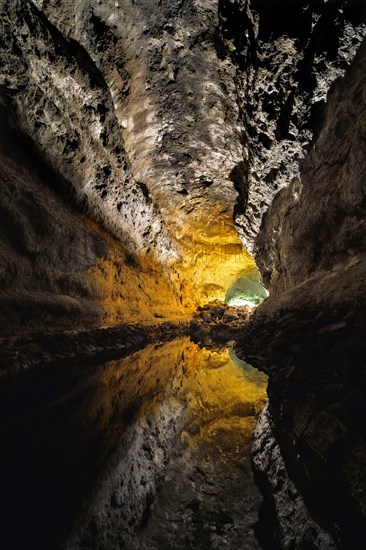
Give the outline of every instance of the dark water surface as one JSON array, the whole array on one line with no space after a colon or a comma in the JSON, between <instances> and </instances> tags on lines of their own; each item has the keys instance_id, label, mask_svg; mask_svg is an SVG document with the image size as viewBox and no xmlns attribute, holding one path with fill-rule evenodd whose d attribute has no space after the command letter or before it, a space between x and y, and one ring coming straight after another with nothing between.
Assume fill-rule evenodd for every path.
<instances>
[{"instance_id":1,"label":"dark water surface","mask_svg":"<svg viewBox=\"0 0 366 550\"><path fill-rule=\"evenodd\" d=\"M0 382L1 478L1 548L123 548L134 549L225 548L258 548L253 529L261 498L253 481L249 456L256 419L266 400L266 376L236 359L231 350L202 350L186 337L162 344L153 344L123 359L102 364L87 363L39 368Z\"/></svg>"}]
</instances>

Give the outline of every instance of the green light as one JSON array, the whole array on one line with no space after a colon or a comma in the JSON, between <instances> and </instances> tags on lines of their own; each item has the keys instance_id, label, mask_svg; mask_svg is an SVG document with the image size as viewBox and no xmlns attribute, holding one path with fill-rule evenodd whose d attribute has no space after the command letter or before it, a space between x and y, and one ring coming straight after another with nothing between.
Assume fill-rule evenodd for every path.
<instances>
[{"instance_id":1,"label":"green light","mask_svg":"<svg viewBox=\"0 0 366 550\"><path fill-rule=\"evenodd\" d=\"M225 302L231 306L248 306L253 308L259 305L268 295L267 291L260 282L259 272L257 270L249 274L245 274L245 273L232 284L227 291L225 297Z\"/></svg>"}]
</instances>

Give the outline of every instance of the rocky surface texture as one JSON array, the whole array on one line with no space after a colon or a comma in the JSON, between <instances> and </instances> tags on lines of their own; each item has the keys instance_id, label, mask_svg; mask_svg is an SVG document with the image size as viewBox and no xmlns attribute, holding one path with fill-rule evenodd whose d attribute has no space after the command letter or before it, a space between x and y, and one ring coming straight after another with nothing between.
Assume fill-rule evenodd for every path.
<instances>
[{"instance_id":1,"label":"rocky surface texture","mask_svg":"<svg viewBox=\"0 0 366 550\"><path fill-rule=\"evenodd\" d=\"M223 298L226 289L243 269L234 259L243 248L233 225L233 211L244 176L242 132L233 78L235 69L229 59L220 60L214 47L219 26L217 1L185 2L122 1L51 2L20 0L2 4L2 89L13 110L15 120L22 131L31 137L44 156L63 176L88 214L100 221L135 254L148 253L166 267L174 262L181 276L179 281L175 270L171 271L172 281L179 290L184 278L183 297L188 303L202 295Z\"/></svg>"},{"instance_id":2,"label":"rocky surface texture","mask_svg":"<svg viewBox=\"0 0 366 550\"><path fill-rule=\"evenodd\" d=\"M153 344L125 358L107 362L71 360L68 364L45 365L0 379L0 432L3 449L0 458L2 517L1 545L5 548L99 548L107 549L220 548L252 550L259 547L254 530L261 498L250 467L250 451L256 419L266 400L266 376L247 365L238 365L224 348L220 351L201 349L185 337L171 342Z\"/></svg>"},{"instance_id":3,"label":"rocky surface texture","mask_svg":"<svg viewBox=\"0 0 366 550\"><path fill-rule=\"evenodd\" d=\"M354 62L349 66L365 33L366 9L364 0L159 0L1 0L0 5L0 185L0 324L4 346L2 374L38 363L21 378L4 376L1 420L6 450L1 471L6 474L14 463L15 476L5 480L7 540L32 538L40 546L67 539L69 547L163 547L155 521L183 526L188 536L179 545L237 547L240 536L247 536L249 549L256 545L252 522L259 495L245 501L250 525L227 512L227 482L237 497L234 481L251 475L237 456L232 438L241 429L240 447L246 452L251 436L245 431L248 416L252 426L260 399L251 385L256 405L248 407L236 373L221 377L219 397L201 395L218 363L205 359L202 377L174 377L157 347L153 362L138 363L131 380L111 366L103 398L110 413L104 423L103 407L93 406L90 418L83 409L84 381L76 388L58 372L66 394L47 384L45 361L60 369L59 360L82 353L124 349L156 334L156 320L186 315L210 300L221 299L257 269L246 249L253 250L270 296L242 326L241 355L269 374L270 422L269 440L259 434L253 460L267 497L278 503L271 544L311 547L334 544L344 550L366 547L365 416L365 286L366 282L365 201L365 81L366 43L361 46ZM75 441L76 456L84 457L85 476L65 449L66 429L51 450L47 446L54 426L43 425L42 413L55 410L55 425L63 427L64 403L81 407L71 434L74 442L89 422L97 426L90 440ZM236 333L240 322L226 314L202 309L191 325L205 340ZM174 368L195 372L197 355L191 346L172 352ZM220 462L219 495L207 496L212 461ZM272 484L279 447L290 479ZM55 509L68 511L63 527L48 508L51 492L61 497ZM27 521L21 533L11 512L24 492L20 510ZM110 433L108 419L114 414L122 418L123 429ZM172 478L179 488L171 510L166 503ZM41 477L40 506L26 516ZM76 508L71 494L81 495L88 489L84 509ZM303 501L330 538L305 517ZM293 495L294 503L285 518L280 503ZM3 422L13 405L12 396L19 397L12 422ZM28 410L35 412L36 439L27 420ZM50 455L54 471L42 478L42 469ZM149 321L141 333L126 323ZM225 453L231 451L239 462L227 467ZM194 467L206 492L190 479ZM164 476L169 483L152 505ZM211 524L208 530L196 528L196 518ZM42 407L36 405L42 387L47 397ZM30 448L31 479L24 459ZM205 462L206 447L212 448L214 458ZM267 448L274 460L263 465ZM191 399L190 383L200 388ZM34 375L36 389L26 393ZM46 441L46 450L40 461L39 450ZM81 513L68 539L76 513ZM149 381L145 387L139 366ZM204 418L204 427L191 418ZM127 399L118 400L128 386ZM123 322L122 327L100 329Z\"/></svg>"},{"instance_id":4,"label":"rocky surface texture","mask_svg":"<svg viewBox=\"0 0 366 550\"><path fill-rule=\"evenodd\" d=\"M357 264L363 261L366 249L365 238L365 117L365 80L362 69L366 48L364 43L345 79L334 87L327 103L326 118L322 131L311 152L302 164L301 183L296 181L286 190L278 194L264 220L261 233L256 242L256 251L261 271L268 287L275 293L297 286L319 274L333 272L335 277L348 269L357 269Z\"/></svg>"},{"instance_id":5,"label":"rocky surface texture","mask_svg":"<svg viewBox=\"0 0 366 550\"><path fill-rule=\"evenodd\" d=\"M302 165L301 180L277 196L265 219L257 242L258 260L265 280L271 290L270 296L257 310L244 330L245 340L239 346L241 355L270 374L268 392L275 422L275 435L281 446L290 476L295 480L312 512L332 534L340 548L362 548L365 544L366 483L364 466L366 455L365 396L365 337L366 307L364 290L366 282L365 233L365 178L366 168L365 145L365 94L366 84L363 66L366 60L366 43L364 43L345 78L336 83L329 96L323 128L311 152Z\"/></svg>"},{"instance_id":6,"label":"rocky surface texture","mask_svg":"<svg viewBox=\"0 0 366 550\"><path fill-rule=\"evenodd\" d=\"M1 187L0 206L0 324L2 336L42 331L47 332L83 329L141 320L153 322L162 317L176 318L183 314L179 289L174 289L168 276L163 274L160 266L150 259L142 257L134 258L126 247L111 237L99 226L90 222L73 203L73 196L64 181L40 159L34 146L17 132L8 129L3 105L0 109L0 183Z\"/></svg>"},{"instance_id":7,"label":"rocky surface texture","mask_svg":"<svg viewBox=\"0 0 366 550\"><path fill-rule=\"evenodd\" d=\"M242 242L251 249L263 214L276 192L298 174L298 163L316 131L319 111L331 82L344 72L364 34L362 2L284 1L271 2L239 0L144 1L19 0L1 3L1 95L20 130L30 136L45 159L59 172L87 214L98 220L134 253L151 255L170 272L171 283L187 307L225 296L226 289L253 264L243 249ZM235 261L240 254L243 264Z\"/></svg>"},{"instance_id":8,"label":"rocky surface texture","mask_svg":"<svg viewBox=\"0 0 366 550\"><path fill-rule=\"evenodd\" d=\"M254 435L254 443L251 451L253 468L256 475L256 480L265 495L260 515L260 521L257 528L258 537L263 547L273 550L277 548L285 550L295 548L315 548L319 550L328 550L336 548L335 542L329 534L318 525L310 515L297 487L289 477L283 458L280 447L274 435L274 424L269 406L267 404L257 423Z\"/></svg>"},{"instance_id":9,"label":"rocky surface texture","mask_svg":"<svg viewBox=\"0 0 366 550\"><path fill-rule=\"evenodd\" d=\"M322 123L322 115L329 87L336 78L343 75L353 58L365 33L366 7L362 1L348 1L299 0L295 2L287 0L270 1L266 0L219 0L221 34L229 56L235 68L236 95L243 127L247 158L245 179L246 186L235 214L236 227L244 243L250 250L260 227L262 216L278 190L289 185L292 179L299 176L299 160L305 156Z\"/></svg>"},{"instance_id":10,"label":"rocky surface texture","mask_svg":"<svg viewBox=\"0 0 366 550\"><path fill-rule=\"evenodd\" d=\"M15 374L29 368L43 366L51 364L63 364L67 365L73 360L107 360L117 356L121 357L145 346L152 341L165 341L189 332L189 321L166 321L151 325L147 324L119 324L111 328L89 329L63 332L33 333L28 336L0 338L0 377Z\"/></svg>"},{"instance_id":11,"label":"rocky surface texture","mask_svg":"<svg viewBox=\"0 0 366 550\"><path fill-rule=\"evenodd\" d=\"M249 306L235 307L237 306L229 306L223 302L218 301L214 301L199 307L189 323L189 330L192 341L203 344L207 347L212 345L225 344L236 339L241 333L244 324L248 323L253 308Z\"/></svg>"}]
</instances>

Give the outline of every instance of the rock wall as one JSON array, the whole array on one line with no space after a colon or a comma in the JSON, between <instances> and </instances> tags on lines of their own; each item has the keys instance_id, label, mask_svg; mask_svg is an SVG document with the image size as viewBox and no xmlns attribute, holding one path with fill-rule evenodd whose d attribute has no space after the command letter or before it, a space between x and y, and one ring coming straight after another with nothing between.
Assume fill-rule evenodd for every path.
<instances>
[{"instance_id":1,"label":"rock wall","mask_svg":"<svg viewBox=\"0 0 366 550\"><path fill-rule=\"evenodd\" d=\"M158 5L150 1L136 3L128 0L118 4L114 2L36 2L21 0L2 4L2 84L19 128L33 139L45 158L63 177L74 190L78 201L90 216L100 222L128 247L131 253L149 255L171 272L172 284L183 293L183 301L188 304L213 297L224 297L226 290L246 267L254 268L254 263L244 251L233 224L233 211L238 195L237 186L243 184L245 156L231 61L219 59L214 46L218 25L217 2L163 2ZM242 256L242 264L238 266L237 255Z\"/></svg>"},{"instance_id":2,"label":"rock wall","mask_svg":"<svg viewBox=\"0 0 366 550\"><path fill-rule=\"evenodd\" d=\"M79 330L92 327L109 326L119 322L131 322L135 321L156 322L162 318L175 319L186 313L181 306L181 297L159 266L150 258L144 257L134 258L126 247L106 233L101 227L93 223L74 206L74 198L65 182L39 158L37 151L24 137L4 126L4 121L0 121L1 138L0 143L0 183L1 187L0 210L0 305L1 347L9 344L2 339L8 335L23 334L38 331L55 333L59 330Z\"/></svg>"},{"instance_id":3,"label":"rock wall","mask_svg":"<svg viewBox=\"0 0 366 550\"><path fill-rule=\"evenodd\" d=\"M235 80L237 97L248 159L246 178L247 186L235 213L235 225L242 240L250 251L261 224L262 217L278 190L288 187L292 179L299 176L299 161L303 159L322 125L323 112L329 88L334 80L343 75L365 34L366 7L362 1L347 1L299 0L295 2L288 0L219 0L221 34L228 54L235 68Z\"/></svg>"},{"instance_id":4,"label":"rock wall","mask_svg":"<svg viewBox=\"0 0 366 550\"><path fill-rule=\"evenodd\" d=\"M364 151L365 131L365 122L363 114L365 102L365 81L362 68L366 47L364 43L345 81L333 88L327 104L325 124L311 152L302 164L301 183L295 181L289 189L278 194L264 221L261 233L257 240L257 253L262 272L272 292L282 291L298 285L321 272L342 271L363 260L365 252L365 187L364 183L365 157Z\"/></svg>"},{"instance_id":5,"label":"rock wall","mask_svg":"<svg viewBox=\"0 0 366 550\"><path fill-rule=\"evenodd\" d=\"M271 290L270 296L257 310L250 325L244 332L245 341L240 344L241 355L269 373L268 392L276 437L280 444L289 474L300 489L313 514L332 534L339 548L362 548L365 543L365 503L366 486L363 466L366 454L365 397L365 336L366 307L364 291L366 281L365 232L365 178L366 168L365 145L365 77L366 45L364 41L346 77L336 83L329 94L324 125L310 153L302 164L301 179L277 195L264 221L257 242L258 261L265 279Z\"/></svg>"},{"instance_id":6,"label":"rock wall","mask_svg":"<svg viewBox=\"0 0 366 550\"><path fill-rule=\"evenodd\" d=\"M17 121L22 131L32 137L52 166L71 182L81 202L122 240L135 248L147 247L153 242L157 252L168 254L170 247L169 240L164 231L160 213L143 186L131 181L121 128L118 122L111 92L102 72L83 44L62 33L37 6L37 2L22 0L3 4L2 20L3 52L3 85L12 98ZM80 33L87 33L88 28L79 17ZM82 11L84 3L72 3L73 9ZM120 79L118 85L120 94L126 84ZM62 10L56 8L55 17L61 18ZM94 34L94 45L99 35ZM99 41L97 47L103 47Z\"/></svg>"},{"instance_id":7,"label":"rock wall","mask_svg":"<svg viewBox=\"0 0 366 550\"><path fill-rule=\"evenodd\" d=\"M364 43L349 71L348 67L365 33L365 6L363 0L306 1L223 0L99 1L14 0L0 3L1 62L0 99L1 131L1 327L4 335L39 330L83 328L188 313L198 304L213 298L223 298L228 287L256 267L243 246L254 251L265 283L272 292L242 333L241 353L269 374L270 414L287 470L315 518L330 532L340 548L364 548L365 485L363 463L366 454L364 417L365 267L365 76L366 47ZM337 82L324 106L330 85L347 71L346 78Z\"/></svg>"},{"instance_id":8,"label":"rock wall","mask_svg":"<svg viewBox=\"0 0 366 550\"><path fill-rule=\"evenodd\" d=\"M364 33L362 5L357 2L302 2L294 8L293 3L238 0L134 1L15 0L1 3L1 98L19 131L31 138L40 153L59 175L85 213L117 238L133 256L151 256L187 311L212 299L224 299L226 290L239 278L255 271L255 265L243 246L251 250L263 215L278 188L286 186L298 171L298 161L312 139L321 106L332 81L344 72ZM108 312L117 319L123 304L113 313L115 300L108 285L101 282L109 299Z\"/></svg>"}]
</instances>

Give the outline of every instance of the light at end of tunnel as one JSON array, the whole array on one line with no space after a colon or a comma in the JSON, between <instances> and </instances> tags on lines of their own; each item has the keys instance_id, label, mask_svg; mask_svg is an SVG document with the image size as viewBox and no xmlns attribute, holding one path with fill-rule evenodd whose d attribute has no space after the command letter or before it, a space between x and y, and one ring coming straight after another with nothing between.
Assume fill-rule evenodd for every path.
<instances>
[{"instance_id":1,"label":"light at end of tunnel","mask_svg":"<svg viewBox=\"0 0 366 550\"><path fill-rule=\"evenodd\" d=\"M248 306L252 308L256 307L257 304L248 300L240 298L234 298L228 301L228 303L229 306Z\"/></svg>"},{"instance_id":2,"label":"light at end of tunnel","mask_svg":"<svg viewBox=\"0 0 366 550\"><path fill-rule=\"evenodd\" d=\"M260 272L256 271L246 275L245 273L234 282L229 288L226 293L225 300L228 305L233 306L248 306L252 309L256 307L268 297L268 293L261 283L259 273Z\"/></svg>"}]
</instances>

